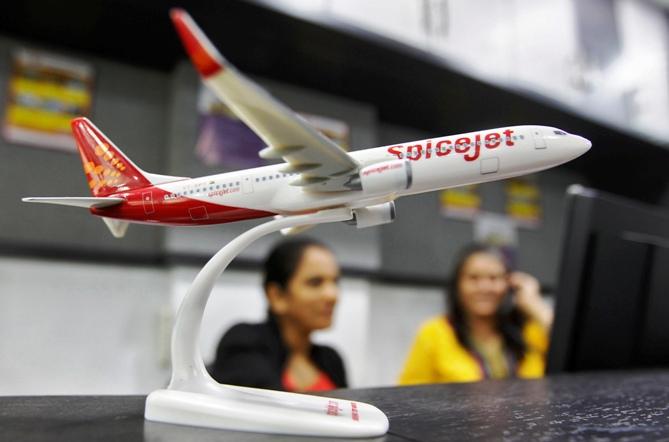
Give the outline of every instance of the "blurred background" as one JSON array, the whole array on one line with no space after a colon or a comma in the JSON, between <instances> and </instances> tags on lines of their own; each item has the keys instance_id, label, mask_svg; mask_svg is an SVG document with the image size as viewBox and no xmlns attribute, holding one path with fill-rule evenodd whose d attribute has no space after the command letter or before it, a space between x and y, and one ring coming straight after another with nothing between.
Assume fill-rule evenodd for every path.
<instances>
[{"instance_id":1,"label":"blurred background","mask_svg":"<svg viewBox=\"0 0 669 442\"><path fill-rule=\"evenodd\" d=\"M45 394L140 394L164 386L170 378L169 344L172 322L180 300L203 263L228 241L260 221L195 228L168 228L131 225L125 238L115 240L101 221L82 210L19 202L25 196L88 196L88 188L68 127L72 115L86 115L142 169L155 173L192 177L256 166L257 140L237 134L247 149L235 150L218 129L236 121L204 93L168 18L169 6L184 6L229 61L341 144L353 150L482 129L522 124L550 125L591 139L594 147L584 156L561 167L520 179L415 196L397 200L398 219L392 224L361 230L343 224L320 227L310 233L332 246L345 270L335 327L317 337L343 353L353 387L393 385L419 323L444 310L443 292L456 250L474 239L506 246L517 267L536 276L549 298L556 288L565 220L565 189L574 182L654 205L669 207L669 3L658 0L393 0L184 1L173 4L161 1L97 0L63 2L28 0L3 5L0 17L0 100L3 104L0 173L0 395ZM212 359L218 338L234 322L261 320L266 314L258 267L277 235L261 240L239 257L220 279L207 310L201 344L206 362Z\"/></svg>"}]
</instances>

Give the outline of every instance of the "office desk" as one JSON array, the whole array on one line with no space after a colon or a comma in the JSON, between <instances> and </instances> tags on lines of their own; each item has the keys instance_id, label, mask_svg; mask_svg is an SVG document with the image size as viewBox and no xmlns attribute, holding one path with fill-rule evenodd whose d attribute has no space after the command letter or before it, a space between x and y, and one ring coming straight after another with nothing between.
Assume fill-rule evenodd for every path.
<instances>
[{"instance_id":1,"label":"office desk","mask_svg":"<svg viewBox=\"0 0 669 442\"><path fill-rule=\"evenodd\" d=\"M616 372L564 375L533 381L510 380L463 384L447 384L426 386L333 391L330 396L373 403L384 411L390 419L390 431L386 436L370 440L391 442L395 441L494 440L598 440L615 439L638 440L669 440L669 370L656 371ZM67 397L0 397L0 440L5 441L160 441L300 441L325 440L303 437L279 436L195 428L149 422L143 420L144 396L71 396Z\"/></svg>"}]
</instances>

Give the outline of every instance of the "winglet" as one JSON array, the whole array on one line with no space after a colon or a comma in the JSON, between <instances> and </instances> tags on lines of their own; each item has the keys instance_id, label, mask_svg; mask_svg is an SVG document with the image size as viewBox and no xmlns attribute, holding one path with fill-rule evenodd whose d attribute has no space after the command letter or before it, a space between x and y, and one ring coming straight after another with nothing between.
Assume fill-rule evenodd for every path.
<instances>
[{"instance_id":1,"label":"winglet","mask_svg":"<svg viewBox=\"0 0 669 442\"><path fill-rule=\"evenodd\" d=\"M185 48L196 68L200 73L205 78L216 74L224 68L224 60L222 56L213 45L185 10L178 8L172 8L170 11L171 18Z\"/></svg>"}]
</instances>

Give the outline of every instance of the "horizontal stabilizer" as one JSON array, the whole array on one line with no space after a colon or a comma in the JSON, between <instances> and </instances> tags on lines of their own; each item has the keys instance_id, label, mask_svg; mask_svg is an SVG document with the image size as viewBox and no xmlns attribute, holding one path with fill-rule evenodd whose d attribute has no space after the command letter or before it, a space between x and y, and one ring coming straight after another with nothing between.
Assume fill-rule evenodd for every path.
<instances>
[{"instance_id":1,"label":"horizontal stabilizer","mask_svg":"<svg viewBox=\"0 0 669 442\"><path fill-rule=\"evenodd\" d=\"M30 197L26 198L23 198L22 201L29 202L53 204L87 208L100 208L107 207L119 204L126 200L122 198L110 197Z\"/></svg>"}]
</instances>

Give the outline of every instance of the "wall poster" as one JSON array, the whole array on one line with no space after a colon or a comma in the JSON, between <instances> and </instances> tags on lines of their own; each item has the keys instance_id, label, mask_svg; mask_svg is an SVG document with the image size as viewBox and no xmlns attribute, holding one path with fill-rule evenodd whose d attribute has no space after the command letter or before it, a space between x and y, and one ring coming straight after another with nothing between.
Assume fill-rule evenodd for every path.
<instances>
[{"instance_id":1,"label":"wall poster","mask_svg":"<svg viewBox=\"0 0 669 442\"><path fill-rule=\"evenodd\" d=\"M505 182L506 204L506 212L508 216L516 222L519 227L530 228L536 228L540 226L542 219L541 196L541 192L539 187L536 183L535 177L531 175L509 179Z\"/></svg>"},{"instance_id":2,"label":"wall poster","mask_svg":"<svg viewBox=\"0 0 669 442\"><path fill-rule=\"evenodd\" d=\"M202 86L198 99L198 113L200 117L200 127L195 149L197 157L207 166L223 166L231 168L249 168L261 166L264 161L258 157L258 151L265 147L265 143L223 103L210 91ZM299 113L310 125L348 151L350 140L350 131L347 123L333 118L303 113Z\"/></svg>"},{"instance_id":3,"label":"wall poster","mask_svg":"<svg viewBox=\"0 0 669 442\"><path fill-rule=\"evenodd\" d=\"M70 122L73 117L90 115L92 98L93 68L88 63L44 52L23 49L19 49L12 56L12 68L8 84L8 91L2 128L3 137L9 142L76 152L75 144L71 135Z\"/></svg>"},{"instance_id":4,"label":"wall poster","mask_svg":"<svg viewBox=\"0 0 669 442\"><path fill-rule=\"evenodd\" d=\"M481 210L481 197L479 191L479 185L475 184L473 185L468 185L447 189L440 192L440 205L442 215L448 218L453 218L457 219L470 220L474 219Z\"/></svg>"}]
</instances>

